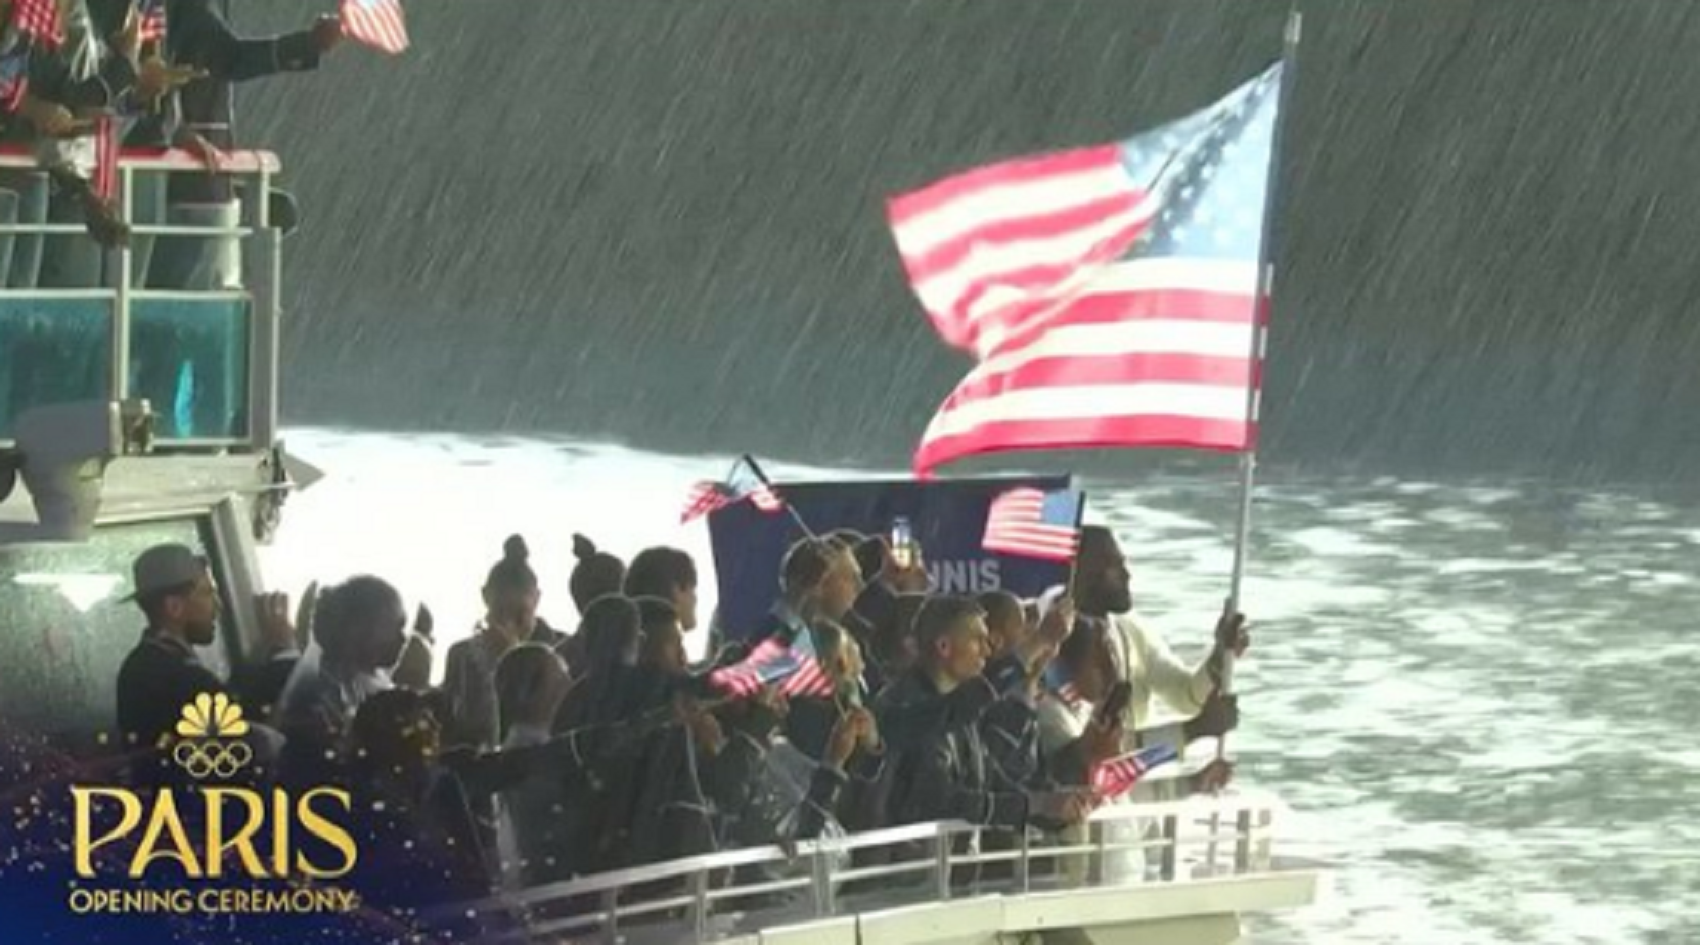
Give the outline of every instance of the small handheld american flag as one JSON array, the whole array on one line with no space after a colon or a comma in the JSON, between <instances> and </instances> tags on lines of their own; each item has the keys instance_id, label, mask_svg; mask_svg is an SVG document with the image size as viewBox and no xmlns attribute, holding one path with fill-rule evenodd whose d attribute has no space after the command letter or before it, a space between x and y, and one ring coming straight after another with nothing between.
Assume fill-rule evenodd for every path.
<instances>
[{"instance_id":1,"label":"small handheld american flag","mask_svg":"<svg viewBox=\"0 0 1700 945\"><path fill-rule=\"evenodd\" d=\"M339 13L345 35L364 45L392 55L398 55L408 49L410 44L400 0L340 0Z\"/></svg>"},{"instance_id":2,"label":"small handheld american flag","mask_svg":"<svg viewBox=\"0 0 1700 945\"><path fill-rule=\"evenodd\" d=\"M827 698L834 694L834 684L820 664L811 634L805 628L790 645L778 637L767 639L755 647L743 661L714 671L709 675L710 682L736 696L751 696L765 686L777 684L780 692L788 696Z\"/></svg>"},{"instance_id":3,"label":"small handheld american flag","mask_svg":"<svg viewBox=\"0 0 1700 945\"><path fill-rule=\"evenodd\" d=\"M1003 493L994 499L989 510L982 547L990 552L1061 561L1073 560L1078 547L1078 520L1083 502L1081 493L1070 490L1047 492L1022 486Z\"/></svg>"},{"instance_id":4,"label":"small handheld american flag","mask_svg":"<svg viewBox=\"0 0 1700 945\"><path fill-rule=\"evenodd\" d=\"M50 48L55 48L63 42L64 35L58 0L13 0L11 12L11 23L18 33Z\"/></svg>"},{"instance_id":5,"label":"small handheld american flag","mask_svg":"<svg viewBox=\"0 0 1700 945\"><path fill-rule=\"evenodd\" d=\"M101 114L96 118L94 135L95 161L91 185L96 195L103 201L111 201L117 198L121 152L120 134L117 119L112 114Z\"/></svg>"},{"instance_id":6,"label":"small handheld american flag","mask_svg":"<svg viewBox=\"0 0 1700 945\"><path fill-rule=\"evenodd\" d=\"M7 113L13 113L20 107L28 90L30 47L18 34L14 33L6 37L4 46L0 48L0 109Z\"/></svg>"},{"instance_id":7,"label":"small handheld american flag","mask_svg":"<svg viewBox=\"0 0 1700 945\"><path fill-rule=\"evenodd\" d=\"M167 35L166 0L141 0L137 8L138 14L137 36L139 41L144 44L152 42L162 43Z\"/></svg>"},{"instance_id":8,"label":"small handheld american flag","mask_svg":"<svg viewBox=\"0 0 1700 945\"><path fill-rule=\"evenodd\" d=\"M785 510L784 502L758 473L749 457L745 455L737 461L724 481L700 481L692 486L681 514L680 524L685 524L697 518L746 499L750 500L762 511L772 514Z\"/></svg>"},{"instance_id":9,"label":"small handheld american flag","mask_svg":"<svg viewBox=\"0 0 1700 945\"><path fill-rule=\"evenodd\" d=\"M1174 761L1179 755L1172 745L1161 744L1147 747L1131 753L1104 761L1095 768L1091 776L1091 784L1100 796L1107 798L1115 797L1127 792L1147 773L1157 766Z\"/></svg>"}]
</instances>

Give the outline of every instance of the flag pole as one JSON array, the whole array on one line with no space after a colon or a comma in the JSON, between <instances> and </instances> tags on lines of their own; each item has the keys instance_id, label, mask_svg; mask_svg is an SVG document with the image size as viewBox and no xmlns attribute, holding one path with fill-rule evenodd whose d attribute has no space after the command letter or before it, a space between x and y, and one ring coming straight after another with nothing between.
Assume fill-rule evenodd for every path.
<instances>
[{"instance_id":1,"label":"flag pole","mask_svg":"<svg viewBox=\"0 0 1700 945\"><path fill-rule=\"evenodd\" d=\"M1075 594L1080 554L1081 533L1083 526L1086 502L1086 495L1084 490L1077 490L1079 495L1074 523L1075 551L1070 561L1067 582L1064 595L1072 600Z\"/></svg>"},{"instance_id":2,"label":"flag pole","mask_svg":"<svg viewBox=\"0 0 1700 945\"><path fill-rule=\"evenodd\" d=\"M745 453L741 458L761 482L765 486L779 498L783 506L803 532L808 539L817 539L818 535L812 530L790 502L785 501L771 481L752 455Z\"/></svg>"},{"instance_id":3,"label":"flag pole","mask_svg":"<svg viewBox=\"0 0 1700 945\"><path fill-rule=\"evenodd\" d=\"M1284 30L1281 81L1272 131L1270 160L1267 170L1262 230L1256 276L1250 368L1253 373L1246 397L1247 444L1239 460L1239 498L1229 592L1224 609L1224 618L1239 612L1244 574L1248 562L1256 463L1256 423L1258 418L1266 331L1266 306L1272 299L1273 280L1272 247L1285 121L1288 115L1296 72L1299 44L1302 37L1302 14L1295 3L1289 10ZM1234 654L1231 649L1220 652L1216 678L1216 692L1225 696L1233 693ZM1212 871L1215 866L1220 815L1217 810L1210 817L1206 863ZM1218 738L1215 757L1219 761L1226 759L1227 733Z\"/></svg>"},{"instance_id":4,"label":"flag pole","mask_svg":"<svg viewBox=\"0 0 1700 945\"><path fill-rule=\"evenodd\" d=\"M1274 270L1271 261L1284 128L1289 111L1302 32L1302 14L1295 5L1289 12L1285 27L1281 77L1271 141L1271 152L1266 182L1262 238L1260 242L1250 364L1254 375L1247 387L1246 410L1248 441L1239 463L1239 499L1229 593L1225 610L1228 615L1239 611L1245 570L1248 563L1256 464L1256 423L1258 418L1267 325L1266 316L1273 290ZM1231 651L1223 653L1219 668L1219 690L1224 694L1231 693L1234 657ZM1218 747L1219 758L1225 742L1223 738Z\"/></svg>"}]
</instances>

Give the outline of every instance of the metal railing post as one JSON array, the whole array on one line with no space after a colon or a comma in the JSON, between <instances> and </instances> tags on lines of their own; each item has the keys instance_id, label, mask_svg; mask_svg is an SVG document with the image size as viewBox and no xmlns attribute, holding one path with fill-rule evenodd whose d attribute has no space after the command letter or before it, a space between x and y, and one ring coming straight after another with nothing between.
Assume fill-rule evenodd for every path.
<instances>
[{"instance_id":1,"label":"metal railing post","mask_svg":"<svg viewBox=\"0 0 1700 945\"><path fill-rule=\"evenodd\" d=\"M1031 831L1024 826L1019 829L1019 853L1017 861L1017 871L1020 890L1025 893L1031 889L1031 863L1030 859L1031 843Z\"/></svg>"},{"instance_id":2,"label":"metal railing post","mask_svg":"<svg viewBox=\"0 0 1700 945\"><path fill-rule=\"evenodd\" d=\"M111 330L111 358L110 381L112 400L123 401L129 396L130 381L131 305L131 289L133 258L129 242L125 241L116 250L117 271ZM119 191L119 216L125 226L133 226L133 199L132 170L120 160L117 174ZM113 259L109 251L107 261Z\"/></svg>"},{"instance_id":3,"label":"metal railing post","mask_svg":"<svg viewBox=\"0 0 1700 945\"><path fill-rule=\"evenodd\" d=\"M811 891L816 916L824 918L834 914L836 907L831 866L830 854L824 845L817 844L811 860Z\"/></svg>"},{"instance_id":4,"label":"metal railing post","mask_svg":"<svg viewBox=\"0 0 1700 945\"><path fill-rule=\"evenodd\" d=\"M1274 811L1267 807L1263 807L1257 813L1258 835L1254 862L1258 870L1268 870L1272 857Z\"/></svg>"},{"instance_id":5,"label":"metal railing post","mask_svg":"<svg viewBox=\"0 0 1700 945\"><path fill-rule=\"evenodd\" d=\"M1176 878L1178 858L1178 818L1171 813L1161 819L1161 835L1164 842L1160 859L1160 875L1163 880L1172 881Z\"/></svg>"},{"instance_id":6,"label":"metal railing post","mask_svg":"<svg viewBox=\"0 0 1700 945\"><path fill-rule=\"evenodd\" d=\"M936 891L940 901L949 900L951 890L951 837L947 826L940 824L936 838L935 862L936 876Z\"/></svg>"},{"instance_id":7,"label":"metal railing post","mask_svg":"<svg viewBox=\"0 0 1700 945\"><path fill-rule=\"evenodd\" d=\"M1251 854L1252 812L1249 808L1241 807L1237 814L1235 822L1236 836L1234 864L1234 873L1244 873L1249 870Z\"/></svg>"},{"instance_id":8,"label":"metal railing post","mask_svg":"<svg viewBox=\"0 0 1700 945\"><path fill-rule=\"evenodd\" d=\"M706 868L701 868L693 875L691 883L693 900L692 910L693 914L693 924L697 941L707 941L710 903L708 896L712 871Z\"/></svg>"},{"instance_id":9,"label":"metal railing post","mask_svg":"<svg viewBox=\"0 0 1700 945\"><path fill-rule=\"evenodd\" d=\"M617 912L620 889L607 889L600 898L603 911L606 918L603 930L602 940L612 945L618 941L618 931L619 925Z\"/></svg>"},{"instance_id":10,"label":"metal railing post","mask_svg":"<svg viewBox=\"0 0 1700 945\"><path fill-rule=\"evenodd\" d=\"M1098 886L1108 872L1105 868L1110 858L1110 841L1107 836L1110 831L1110 821L1086 821L1086 840L1092 845L1086 864L1086 882L1092 886Z\"/></svg>"},{"instance_id":11,"label":"metal railing post","mask_svg":"<svg viewBox=\"0 0 1700 945\"><path fill-rule=\"evenodd\" d=\"M248 437L251 447L267 450L276 442L279 430L279 394L278 361L281 345L280 317L282 276L280 234L269 226L269 196L270 174L262 170L255 174L255 188L243 213L254 233L242 242L242 265L251 300L249 358Z\"/></svg>"}]
</instances>

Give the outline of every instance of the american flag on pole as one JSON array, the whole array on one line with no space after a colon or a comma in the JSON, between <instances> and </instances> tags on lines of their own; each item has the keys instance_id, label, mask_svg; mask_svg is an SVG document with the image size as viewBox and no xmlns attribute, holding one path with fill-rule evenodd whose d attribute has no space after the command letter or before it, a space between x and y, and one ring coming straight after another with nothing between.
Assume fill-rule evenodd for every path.
<instances>
[{"instance_id":1,"label":"american flag on pole","mask_svg":"<svg viewBox=\"0 0 1700 945\"><path fill-rule=\"evenodd\" d=\"M737 461L724 481L699 481L692 486L681 514L681 524L685 524L697 518L746 499L751 501L762 511L773 514L784 510L785 506L779 496L757 472L753 463L747 455Z\"/></svg>"},{"instance_id":2,"label":"american flag on pole","mask_svg":"<svg viewBox=\"0 0 1700 945\"><path fill-rule=\"evenodd\" d=\"M11 23L18 33L50 48L55 48L63 42L64 35L58 0L12 0Z\"/></svg>"},{"instance_id":3,"label":"american flag on pole","mask_svg":"<svg viewBox=\"0 0 1700 945\"><path fill-rule=\"evenodd\" d=\"M392 55L398 55L410 47L403 10L399 0L340 0L339 13L345 35L365 45Z\"/></svg>"},{"instance_id":4,"label":"american flag on pole","mask_svg":"<svg viewBox=\"0 0 1700 945\"><path fill-rule=\"evenodd\" d=\"M166 0L141 0L138 7L138 37L141 43L158 42L163 43L167 33Z\"/></svg>"},{"instance_id":5,"label":"american flag on pole","mask_svg":"<svg viewBox=\"0 0 1700 945\"><path fill-rule=\"evenodd\" d=\"M939 408L913 457L919 474L967 455L1011 450L1115 446L1164 446L1243 451L1254 444L1259 361L1258 269L1282 66L1277 64L1208 108L1120 143L1007 161L947 178L889 201L888 216L910 283L942 339L975 355L978 364Z\"/></svg>"},{"instance_id":6,"label":"american flag on pole","mask_svg":"<svg viewBox=\"0 0 1700 945\"><path fill-rule=\"evenodd\" d=\"M1128 792L1147 772L1160 765L1174 761L1179 755L1172 745L1160 744L1147 747L1131 753L1104 761L1094 768L1090 778L1092 787L1103 798L1115 797Z\"/></svg>"},{"instance_id":7,"label":"american flag on pole","mask_svg":"<svg viewBox=\"0 0 1700 945\"><path fill-rule=\"evenodd\" d=\"M789 645L781 637L771 637L756 646L742 662L713 671L709 678L711 683L737 696L751 696L764 686L777 682L779 691L785 695L825 698L834 694L834 684L819 662L812 636L805 628Z\"/></svg>"},{"instance_id":8,"label":"american flag on pole","mask_svg":"<svg viewBox=\"0 0 1700 945\"><path fill-rule=\"evenodd\" d=\"M1021 486L998 495L990 504L982 546L986 551L1066 562L1074 558L1078 547L1078 520L1083 502L1080 492L1067 489L1048 492Z\"/></svg>"}]
</instances>

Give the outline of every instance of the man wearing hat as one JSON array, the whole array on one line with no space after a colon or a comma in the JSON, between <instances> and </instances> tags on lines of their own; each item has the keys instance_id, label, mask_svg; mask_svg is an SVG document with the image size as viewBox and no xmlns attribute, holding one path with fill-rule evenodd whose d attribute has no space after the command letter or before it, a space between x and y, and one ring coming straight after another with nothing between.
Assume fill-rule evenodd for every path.
<instances>
[{"instance_id":1,"label":"man wearing hat","mask_svg":"<svg viewBox=\"0 0 1700 945\"><path fill-rule=\"evenodd\" d=\"M206 559L181 544L161 544L145 550L133 563L134 593L125 599L135 601L149 622L140 642L122 663L117 682L117 712L119 731L134 745L156 746L169 733L183 706L202 693L225 693L225 683L199 660L194 648L214 642L221 601Z\"/></svg>"}]
</instances>

